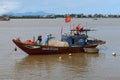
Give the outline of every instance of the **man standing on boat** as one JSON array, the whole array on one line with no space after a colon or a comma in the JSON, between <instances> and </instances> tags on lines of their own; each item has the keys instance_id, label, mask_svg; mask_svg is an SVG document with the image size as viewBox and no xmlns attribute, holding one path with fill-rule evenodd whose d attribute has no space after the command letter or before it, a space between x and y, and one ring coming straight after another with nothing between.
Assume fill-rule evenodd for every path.
<instances>
[{"instance_id":1,"label":"man standing on boat","mask_svg":"<svg viewBox=\"0 0 120 80\"><path fill-rule=\"evenodd\" d=\"M45 45L48 45L48 42L51 38L52 34L51 34L47 35L47 36L45 40Z\"/></svg>"}]
</instances>

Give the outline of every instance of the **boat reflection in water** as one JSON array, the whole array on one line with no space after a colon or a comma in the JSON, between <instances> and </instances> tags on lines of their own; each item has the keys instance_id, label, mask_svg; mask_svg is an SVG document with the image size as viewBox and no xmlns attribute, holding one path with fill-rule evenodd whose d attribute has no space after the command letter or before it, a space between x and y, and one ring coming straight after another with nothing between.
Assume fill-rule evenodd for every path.
<instances>
[{"instance_id":1,"label":"boat reflection in water","mask_svg":"<svg viewBox=\"0 0 120 80\"><path fill-rule=\"evenodd\" d=\"M34 77L34 80L39 80L37 79L44 80L56 80L57 77L57 80L69 80L77 78L78 79L83 77L84 79L85 75L83 75L89 73L89 69L91 66L91 60L98 58L99 58L99 54L81 54L77 53L75 54L71 54L71 56L67 55L69 54L53 55L41 55L43 56L39 55L35 56L36 55L32 56L28 56L24 58L20 61L16 62L15 69L15 74L17 79L20 80L33 80ZM60 57L62 58L59 58Z\"/></svg>"}]
</instances>

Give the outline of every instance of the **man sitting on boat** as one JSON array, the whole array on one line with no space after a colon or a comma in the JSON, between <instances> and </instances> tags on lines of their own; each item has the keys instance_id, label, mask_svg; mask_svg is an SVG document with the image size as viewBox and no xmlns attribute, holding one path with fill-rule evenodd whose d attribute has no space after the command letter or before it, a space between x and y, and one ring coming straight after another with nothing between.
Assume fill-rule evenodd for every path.
<instances>
[{"instance_id":1,"label":"man sitting on boat","mask_svg":"<svg viewBox=\"0 0 120 80\"><path fill-rule=\"evenodd\" d=\"M42 36L40 34L38 37L39 44L41 44L42 40Z\"/></svg>"},{"instance_id":2,"label":"man sitting on boat","mask_svg":"<svg viewBox=\"0 0 120 80\"><path fill-rule=\"evenodd\" d=\"M36 40L35 45L42 45L42 42L41 44L42 40L42 36L40 35L39 35L37 41Z\"/></svg>"}]
</instances>

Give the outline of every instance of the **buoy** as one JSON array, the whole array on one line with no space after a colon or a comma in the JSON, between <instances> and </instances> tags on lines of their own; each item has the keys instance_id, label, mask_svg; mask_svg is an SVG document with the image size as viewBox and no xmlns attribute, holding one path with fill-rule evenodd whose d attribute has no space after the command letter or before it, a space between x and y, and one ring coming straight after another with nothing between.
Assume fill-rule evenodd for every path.
<instances>
[{"instance_id":1,"label":"buoy","mask_svg":"<svg viewBox=\"0 0 120 80\"><path fill-rule=\"evenodd\" d=\"M60 55L59 57L59 61L61 61L62 57Z\"/></svg>"},{"instance_id":2,"label":"buoy","mask_svg":"<svg viewBox=\"0 0 120 80\"><path fill-rule=\"evenodd\" d=\"M67 55L72 56L72 54L70 53Z\"/></svg>"},{"instance_id":3,"label":"buoy","mask_svg":"<svg viewBox=\"0 0 120 80\"><path fill-rule=\"evenodd\" d=\"M114 52L111 54L114 56L116 56L116 53Z\"/></svg>"},{"instance_id":4,"label":"buoy","mask_svg":"<svg viewBox=\"0 0 120 80\"><path fill-rule=\"evenodd\" d=\"M63 57L59 56L59 60L60 59Z\"/></svg>"},{"instance_id":5,"label":"buoy","mask_svg":"<svg viewBox=\"0 0 120 80\"><path fill-rule=\"evenodd\" d=\"M14 50L17 51L17 47L16 46Z\"/></svg>"}]
</instances>

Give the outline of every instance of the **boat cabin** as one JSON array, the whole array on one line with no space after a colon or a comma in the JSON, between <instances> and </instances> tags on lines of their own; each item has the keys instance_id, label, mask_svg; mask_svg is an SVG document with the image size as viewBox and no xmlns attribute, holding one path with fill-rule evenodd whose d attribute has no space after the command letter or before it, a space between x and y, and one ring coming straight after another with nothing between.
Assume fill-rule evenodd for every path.
<instances>
[{"instance_id":1,"label":"boat cabin","mask_svg":"<svg viewBox=\"0 0 120 80\"><path fill-rule=\"evenodd\" d=\"M85 46L87 43L87 39L88 37L87 32L92 30L88 29L83 29L83 27L81 28L76 27L75 29L70 30L70 34L63 34L61 37L61 41L65 41L68 42L68 43L70 47L79 46Z\"/></svg>"}]
</instances>

